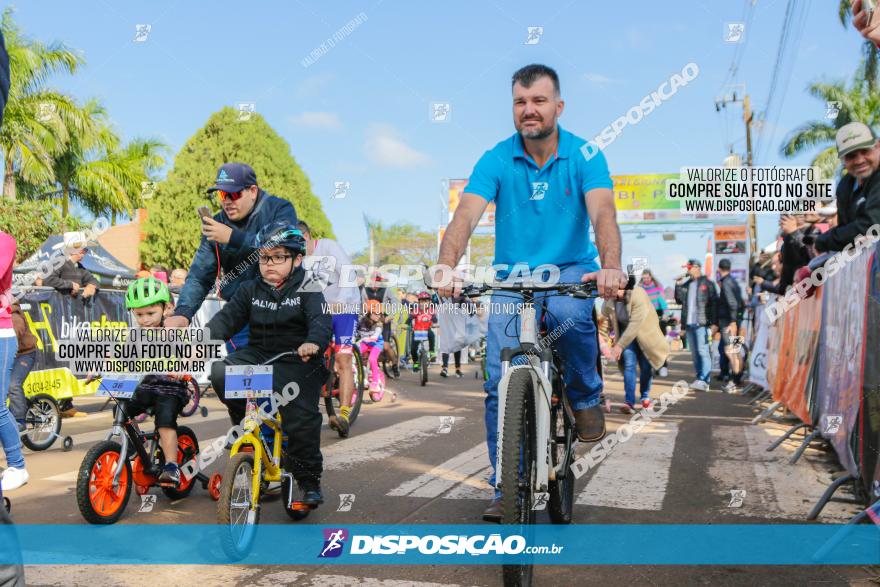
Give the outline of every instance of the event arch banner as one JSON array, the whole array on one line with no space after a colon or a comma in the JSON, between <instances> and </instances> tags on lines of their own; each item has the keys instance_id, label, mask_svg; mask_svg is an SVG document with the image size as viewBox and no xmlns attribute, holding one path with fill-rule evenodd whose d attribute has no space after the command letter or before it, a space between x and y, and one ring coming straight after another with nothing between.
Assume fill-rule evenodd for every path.
<instances>
[{"instance_id":1,"label":"event arch banner","mask_svg":"<svg viewBox=\"0 0 880 587\"><path fill-rule=\"evenodd\" d=\"M614 198L617 213L617 221L622 224L635 223L649 223L718 222L728 223L742 220L743 216L700 213L684 213L680 211L681 202L667 197L667 180L677 180L681 176L677 173L612 175Z\"/></svg>"}]
</instances>

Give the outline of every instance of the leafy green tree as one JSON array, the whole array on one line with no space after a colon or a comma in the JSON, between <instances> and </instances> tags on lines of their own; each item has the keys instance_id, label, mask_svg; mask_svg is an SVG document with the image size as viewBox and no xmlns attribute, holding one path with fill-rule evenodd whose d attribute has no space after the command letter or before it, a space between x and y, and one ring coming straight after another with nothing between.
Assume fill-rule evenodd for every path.
<instances>
[{"instance_id":1,"label":"leafy green tree","mask_svg":"<svg viewBox=\"0 0 880 587\"><path fill-rule=\"evenodd\" d=\"M827 179L834 177L841 169L835 146L835 136L838 129L851 121L860 121L874 128L880 123L880 92L871 89L863 78L857 76L849 86L843 82L828 83L814 82L807 88L810 94L824 103L833 102L839 103L839 111L836 118L809 121L796 128L788 135L781 148L781 154L786 157L793 157L803 152L818 147L822 149L814 158L811 165L819 168L823 176Z\"/></svg>"},{"instance_id":2,"label":"leafy green tree","mask_svg":"<svg viewBox=\"0 0 880 587\"><path fill-rule=\"evenodd\" d=\"M10 89L0 136L0 150L3 154L4 174L3 197L16 199L16 177L33 184L49 184L54 183L53 156L61 152L68 139L68 128L81 128L85 122L72 98L46 87L47 80L55 73L74 73L84 62L81 56L60 43L45 44L25 37L12 18L12 9L6 8L0 21L10 59Z\"/></svg>"},{"instance_id":3,"label":"leafy green tree","mask_svg":"<svg viewBox=\"0 0 880 587\"><path fill-rule=\"evenodd\" d=\"M69 231L83 230L87 225L74 217L62 218L56 206L50 201L26 201L22 200L9 202L0 207L0 230L14 236L17 243L16 262L20 262L34 253L49 236Z\"/></svg>"},{"instance_id":4,"label":"leafy green tree","mask_svg":"<svg viewBox=\"0 0 880 587\"><path fill-rule=\"evenodd\" d=\"M271 128L262 116L253 112L248 120L239 120L239 112L228 106L211 116L205 125L191 137L176 156L173 168L157 187L154 197L146 202L148 213L141 250L142 259L146 265L161 264L172 267L188 267L196 251L201 235L196 209L207 204L215 211L219 210L218 202L206 196L205 191L214 184L217 169L225 162L246 162L254 168L260 187L271 194L293 202L299 217L308 223L317 237L333 237L332 228L317 197L312 193L310 182L291 154L289 145Z\"/></svg>"},{"instance_id":5,"label":"leafy green tree","mask_svg":"<svg viewBox=\"0 0 880 587\"><path fill-rule=\"evenodd\" d=\"M411 223L397 223L386 227L380 222L371 223L373 227L373 236L375 243L376 266L391 264L416 264L433 265L437 250L437 234L428 232ZM354 256L354 263L369 265L369 247Z\"/></svg>"}]
</instances>

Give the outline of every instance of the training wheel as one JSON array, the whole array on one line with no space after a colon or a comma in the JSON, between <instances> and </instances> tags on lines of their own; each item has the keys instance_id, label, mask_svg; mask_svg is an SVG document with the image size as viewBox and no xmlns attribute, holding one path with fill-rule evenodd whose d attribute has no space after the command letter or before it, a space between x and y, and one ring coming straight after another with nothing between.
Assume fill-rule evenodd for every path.
<instances>
[{"instance_id":1,"label":"training wheel","mask_svg":"<svg viewBox=\"0 0 880 587\"><path fill-rule=\"evenodd\" d=\"M214 501L219 501L220 497L220 486L222 481L222 477L220 473L216 473L211 476L209 480L207 489L210 496Z\"/></svg>"},{"instance_id":2,"label":"training wheel","mask_svg":"<svg viewBox=\"0 0 880 587\"><path fill-rule=\"evenodd\" d=\"M200 409L201 416L205 419L208 415L208 408L204 406L203 405Z\"/></svg>"},{"instance_id":3,"label":"training wheel","mask_svg":"<svg viewBox=\"0 0 880 587\"><path fill-rule=\"evenodd\" d=\"M11 502L8 497L3 496L3 506L7 514L11 514Z\"/></svg>"},{"instance_id":4,"label":"training wheel","mask_svg":"<svg viewBox=\"0 0 880 587\"><path fill-rule=\"evenodd\" d=\"M74 443L74 442L72 437L68 435L64 437L63 442L63 451L66 452L71 451Z\"/></svg>"}]
</instances>

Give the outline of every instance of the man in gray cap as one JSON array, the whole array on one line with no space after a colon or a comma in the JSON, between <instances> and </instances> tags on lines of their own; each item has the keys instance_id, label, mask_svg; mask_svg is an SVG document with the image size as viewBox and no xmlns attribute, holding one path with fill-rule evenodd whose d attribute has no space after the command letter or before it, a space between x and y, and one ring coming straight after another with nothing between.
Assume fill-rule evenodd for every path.
<instances>
[{"instance_id":1,"label":"man in gray cap","mask_svg":"<svg viewBox=\"0 0 880 587\"><path fill-rule=\"evenodd\" d=\"M857 236L864 235L871 226L880 223L880 173L876 173L880 165L880 144L873 132L867 125L859 122L851 122L839 129L836 136L838 154L847 173L841 177L836 190L837 212L837 226L815 238L815 246L818 251L839 251L855 240Z\"/></svg>"}]
</instances>

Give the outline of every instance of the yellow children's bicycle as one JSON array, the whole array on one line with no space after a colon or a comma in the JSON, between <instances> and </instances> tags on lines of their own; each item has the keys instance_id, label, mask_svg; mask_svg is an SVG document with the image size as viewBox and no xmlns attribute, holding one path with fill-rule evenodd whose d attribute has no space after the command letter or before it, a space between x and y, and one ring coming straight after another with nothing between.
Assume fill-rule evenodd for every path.
<instances>
[{"instance_id":1,"label":"yellow children's bicycle","mask_svg":"<svg viewBox=\"0 0 880 587\"><path fill-rule=\"evenodd\" d=\"M224 551L232 558L239 559L247 555L252 545L260 514L260 498L268 491L269 483L281 483L281 501L285 511L292 520L303 520L313 507L293 500L295 482L292 474L283 470L282 451L287 439L282 430L280 414L274 408L277 403L292 400L272 394L272 363L285 356L293 355L293 352L284 352L259 365L230 365L226 366L225 393L227 399L246 399L246 414L237 430L238 434L230 449L230 457L220 482L220 498L218 504L218 522L226 528L221 534ZM256 402L260 398L269 398L260 405ZM266 443L270 434L272 443Z\"/></svg>"}]
</instances>

